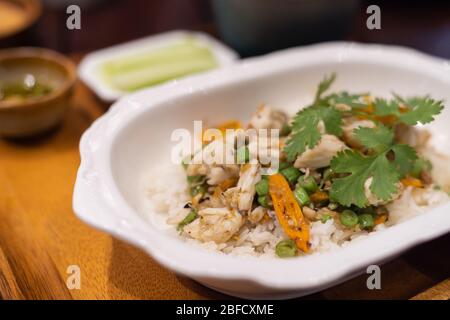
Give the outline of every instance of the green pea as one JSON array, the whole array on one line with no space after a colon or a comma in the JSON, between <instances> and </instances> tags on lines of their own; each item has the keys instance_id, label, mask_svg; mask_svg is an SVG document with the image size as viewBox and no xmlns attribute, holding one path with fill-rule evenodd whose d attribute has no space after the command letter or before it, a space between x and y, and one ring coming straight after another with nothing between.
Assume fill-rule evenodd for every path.
<instances>
[{"instance_id":1,"label":"green pea","mask_svg":"<svg viewBox=\"0 0 450 320\"><path fill-rule=\"evenodd\" d=\"M267 194L265 195L258 196L258 198L257 200L260 205L266 208L271 208L272 205L270 200Z\"/></svg>"},{"instance_id":2,"label":"green pea","mask_svg":"<svg viewBox=\"0 0 450 320\"><path fill-rule=\"evenodd\" d=\"M269 190L269 183L267 179L263 179L259 181L255 186L256 191L259 196L263 196L267 194L268 194Z\"/></svg>"},{"instance_id":3,"label":"green pea","mask_svg":"<svg viewBox=\"0 0 450 320\"><path fill-rule=\"evenodd\" d=\"M182 221L178 224L177 229L178 230L180 231L181 230L187 225L194 221L198 216L197 212L195 209L191 209L191 210Z\"/></svg>"},{"instance_id":4,"label":"green pea","mask_svg":"<svg viewBox=\"0 0 450 320\"><path fill-rule=\"evenodd\" d=\"M294 195L296 199L301 206L304 206L310 203L310 199L308 194L305 189L304 189L301 187L297 187L294 191Z\"/></svg>"},{"instance_id":5,"label":"green pea","mask_svg":"<svg viewBox=\"0 0 450 320\"><path fill-rule=\"evenodd\" d=\"M193 198L194 197L199 194L206 194L207 190L206 186L202 185L198 185L193 187L190 189L190 194Z\"/></svg>"},{"instance_id":6,"label":"green pea","mask_svg":"<svg viewBox=\"0 0 450 320\"><path fill-rule=\"evenodd\" d=\"M358 222L358 217L356 213L351 210L344 210L340 215L340 221L342 224L343 225L350 228L355 226Z\"/></svg>"},{"instance_id":7,"label":"green pea","mask_svg":"<svg viewBox=\"0 0 450 320\"><path fill-rule=\"evenodd\" d=\"M296 243L292 240L291 239L287 240L283 240L279 242L276 246L275 251L278 257L282 258L293 257L296 255L297 251Z\"/></svg>"},{"instance_id":8,"label":"green pea","mask_svg":"<svg viewBox=\"0 0 450 320\"><path fill-rule=\"evenodd\" d=\"M358 219L360 227L363 229L368 229L372 228L375 224L374 220L373 215L366 213L365 214L361 214Z\"/></svg>"},{"instance_id":9,"label":"green pea","mask_svg":"<svg viewBox=\"0 0 450 320\"><path fill-rule=\"evenodd\" d=\"M288 125L290 124L285 123L281 129L280 132L280 136L286 136L290 134L292 130L290 126Z\"/></svg>"},{"instance_id":10,"label":"green pea","mask_svg":"<svg viewBox=\"0 0 450 320\"><path fill-rule=\"evenodd\" d=\"M237 155L237 163L240 164L247 163L249 160L250 156L249 149L245 146L243 146L238 149L237 150L236 157Z\"/></svg>"},{"instance_id":11,"label":"green pea","mask_svg":"<svg viewBox=\"0 0 450 320\"><path fill-rule=\"evenodd\" d=\"M280 173L287 179L290 184L294 184L300 176L301 174L301 172L297 169L293 167L288 167L288 168L281 170Z\"/></svg>"},{"instance_id":12,"label":"green pea","mask_svg":"<svg viewBox=\"0 0 450 320\"><path fill-rule=\"evenodd\" d=\"M319 188L315 180L312 176L308 176L306 179L304 176L301 176L298 180L298 186L299 186L303 188L309 193L313 193L319 189Z\"/></svg>"}]
</instances>

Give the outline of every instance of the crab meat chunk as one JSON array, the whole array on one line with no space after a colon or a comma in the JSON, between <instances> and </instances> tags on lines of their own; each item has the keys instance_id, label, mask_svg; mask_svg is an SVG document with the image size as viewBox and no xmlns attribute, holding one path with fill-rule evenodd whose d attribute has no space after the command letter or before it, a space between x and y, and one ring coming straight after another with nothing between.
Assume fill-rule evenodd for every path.
<instances>
[{"instance_id":1,"label":"crab meat chunk","mask_svg":"<svg viewBox=\"0 0 450 320\"><path fill-rule=\"evenodd\" d=\"M325 134L321 138L320 142L312 149L308 149L299 156L297 158L294 164L294 167L299 168L310 168L315 169L329 166L332 158L339 152L347 148L345 144L334 135Z\"/></svg>"},{"instance_id":2,"label":"crab meat chunk","mask_svg":"<svg viewBox=\"0 0 450 320\"><path fill-rule=\"evenodd\" d=\"M184 231L191 237L202 242L208 242L213 241L217 243L223 243L228 241L233 235L237 233L243 224L244 220L239 212L235 209L221 208L206 208L198 211L199 218L184 227Z\"/></svg>"},{"instance_id":3,"label":"crab meat chunk","mask_svg":"<svg viewBox=\"0 0 450 320\"><path fill-rule=\"evenodd\" d=\"M261 105L258 109L256 113L254 114L250 120L250 126L256 129L281 129L287 122L287 118L286 114L280 111L274 110L270 106Z\"/></svg>"},{"instance_id":4,"label":"crab meat chunk","mask_svg":"<svg viewBox=\"0 0 450 320\"><path fill-rule=\"evenodd\" d=\"M233 208L237 209L241 211L246 211L251 210L253 200L255 193L255 184L260 181L261 177L259 170L260 166L257 164L245 164L241 166L240 175L238 182L236 187L227 189L223 195L227 203Z\"/></svg>"}]
</instances>

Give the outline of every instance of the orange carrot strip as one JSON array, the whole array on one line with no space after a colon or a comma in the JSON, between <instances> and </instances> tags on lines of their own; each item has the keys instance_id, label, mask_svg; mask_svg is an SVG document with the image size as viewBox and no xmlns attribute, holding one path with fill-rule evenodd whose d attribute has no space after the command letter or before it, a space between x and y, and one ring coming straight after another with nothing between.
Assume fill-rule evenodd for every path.
<instances>
[{"instance_id":1,"label":"orange carrot strip","mask_svg":"<svg viewBox=\"0 0 450 320\"><path fill-rule=\"evenodd\" d=\"M226 179L220 183L219 184L218 186L224 191L236 185L237 181L237 178L229 178L227 179Z\"/></svg>"},{"instance_id":2,"label":"orange carrot strip","mask_svg":"<svg viewBox=\"0 0 450 320\"><path fill-rule=\"evenodd\" d=\"M401 180L401 183L405 186L410 186L414 187L419 188L423 187L423 184L421 180L416 178L410 177L409 176Z\"/></svg>"},{"instance_id":3,"label":"orange carrot strip","mask_svg":"<svg viewBox=\"0 0 450 320\"><path fill-rule=\"evenodd\" d=\"M221 131L223 135L224 139L225 138L227 129L235 129L233 130L241 129L242 127L242 125L240 121L236 120L230 120L220 124L212 128L215 128ZM202 134L202 141L203 143L207 143L211 142L212 139L209 139L205 138L205 134L204 133L206 130L206 128Z\"/></svg>"},{"instance_id":4,"label":"orange carrot strip","mask_svg":"<svg viewBox=\"0 0 450 320\"><path fill-rule=\"evenodd\" d=\"M322 191L318 191L310 195L310 197L311 201L315 203L320 202L327 200L328 200L329 197L328 194Z\"/></svg>"},{"instance_id":5,"label":"orange carrot strip","mask_svg":"<svg viewBox=\"0 0 450 320\"><path fill-rule=\"evenodd\" d=\"M387 215L383 214L378 216L377 217L375 220L375 225L377 225L385 223L387 219Z\"/></svg>"}]
</instances>

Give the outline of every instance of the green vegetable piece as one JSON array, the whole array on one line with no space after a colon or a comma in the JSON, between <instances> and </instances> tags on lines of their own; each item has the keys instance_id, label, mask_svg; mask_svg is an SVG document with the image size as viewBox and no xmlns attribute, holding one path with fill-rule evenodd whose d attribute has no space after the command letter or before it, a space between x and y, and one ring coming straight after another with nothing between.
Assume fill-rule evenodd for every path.
<instances>
[{"instance_id":1,"label":"green vegetable piece","mask_svg":"<svg viewBox=\"0 0 450 320\"><path fill-rule=\"evenodd\" d=\"M310 203L310 199L308 194L306 190L305 189L301 187L297 187L294 191L294 195L296 199L301 206L304 206Z\"/></svg>"},{"instance_id":2,"label":"green vegetable piece","mask_svg":"<svg viewBox=\"0 0 450 320\"><path fill-rule=\"evenodd\" d=\"M334 201L346 206L356 205L361 208L367 206L368 200L365 194L364 184L370 178L372 178L370 189L372 193L382 200L389 200L393 194L397 191L397 184L404 173L408 171L413 162L417 157L413 148L407 145L394 144L392 130L384 126L380 125L379 127L373 128L359 128L354 131L355 136L369 149L373 151L370 155L366 156L355 150L346 150L338 153L331 161L331 167L334 172L348 174L343 177L333 179L333 181L330 192L330 198ZM394 160L387 159L390 152L394 155Z\"/></svg>"},{"instance_id":3,"label":"green vegetable piece","mask_svg":"<svg viewBox=\"0 0 450 320\"><path fill-rule=\"evenodd\" d=\"M276 246L275 251L278 257L283 258L293 257L295 256L297 252L297 248L296 244L293 240L289 239L290 240L283 240L279 242Z\"/></svg>"},{"instance_id":4,"label":"green vegetable piece","mask_svg":"<svg viewBox=\"0 0 450 320\"><path fill-rule=\"evenodd\" d=\"M427 96L421 97L417 97L403 98L399 95L395 95L395 99L388 101L384 99L375 99L374 106L375 106L374 114L380 116L394 116L397 120L397 122L401 122L410 125L415 125L419 123L425 124L433 121L435 116L439 114L443 110L444 106L443 101L439 100L434 100Z\"/></svg>"},{"instance_id":5,"label":"green vegetable piece","mask_svg":"<svg viewBox=\"0 0 450 320\"><path fill-rule=\"evenodd\" d=\"M326 181L331 179L334 173L332 169L330 168L328 168L324 171L323 176L323 180Z\"/></svg>"},{"instance_id":6,"label":"green vegetable piece","mask_svg":"<svg viewBox=\"0 0 450 320\"><path fill-rule=\"evenodd\" d=\"M288 136L291 132L292 130L290 126L288 125L290 124L285 123L281 129L280 132L280 136L285 137L283 136Z\"/></svg>"},{"instance_id":7,"label":"green vegetable piece","mask_svg":"<svg viewBox=\"0 0 450 320\"><path fill-rule=\"evenodd\" d=\"M298 186L299 186L303 188L309 193L313 193L319 189L319 188L315 180L312 176L308 176L306 179L304 176L301 176L298 180Z\"/></svg>"},{"instance_id":8,"label":"green vegetable piece","mask_svg":"<svg viewBox=\"0 0 450 320\"><path fill-rule=\"evenodd\" d=\"M321 221L323 223L325 223L329 220L333 218L328 214L324 214L323 216L322 214Z\"/></svg>"},{"instance_id":9,"label":"green vegetable piece","mask_svg":"<svg viewBox=\"0 0 450 320\"><path fill-rule=\"evenodd\" d=\"M287 162L280 162L279 165L279 171L283 170L287 168L291 167L291 164Z\"/></svg>"},{"instance_id":10,"label":"green vegetable piece","mask_svg":"<svg viewBox=\"0 0 450 320\"><path fill-rule=\"evenodd\" d=\"M340 214L340 221L342 224L343 225L350 228L355 226L358 222L358 215L354 212L351 210L347 210L349 209L345 210Z\"/></svg>"},{"instance_id":11,"label":"green vegetable piece","mask_svg":"<svg viewBox=\"0 0 450 320\"><path fill-rule=\"evenodd\" d=\"M192 222L196 219L197 219L198 215L196 210L195 209L191 209L191 210L182 221L178 224L177 229L179 231L183 229L184 227Z\"/></svg>"},{"instance_id":12,"label":"green vegetable piece","mask_svg":"<svg viewBox=\"0 0 450 320\"><path fill-rule=\"evenodd\" d=\"M292 167L288 167L288 168L281 170L281 172L280 172L287 180L290 184L294 184L297 181L301 174L300 170L299 170L296 168Z\"/></svg>"},{"instance_id":13,"label":"green vegetable piece","mask_svg":"<svg viewBox=\"0 0 450 320\"><path fill-rule=\"evenodd\" d=\"M204 182L205 178L205 176L203 175L195 175L193 176L187 176L187 180L189 184L202 184Z\"/></svg>"},{"instance_id":14,"label":"green vegetable piece","mask_svg":"<svg viewBox=\"0 0 450 320\"><path fill-rule=\"evenodd\" d=\"M243 146L238 149L237 150L236 157L237 155L237 164L243 164L248 162L250 157L249 149L245 146Z\"/></svg>"},{"instance_id":15,"label":"green vegetable piece","mask_svg":"<svg viewBox=\"0 0 450 320\"><path fill-rule=\"evenodd\" d=\"M190 189L190 195L193 197L197 196L198 194L202 194L202 195L206 194L207 190L206 186L202 185L198 185L193 187Z\"/></svg>"},{"instance_id":16,"label":"green vegetable piece","mask_svg":"<svg viewBox=\"0 0 450 320\"><path fill-rule=\"evenodd\" d=\"M363 214L359 215L358 219L360 227L363 229L368 229L372 228L375 224L373 215L368 213Z\"/></svg>"},{"instance_id":17,"label":"green vegetable piece","mask_svg":"<svg viewBox=\"0 0 450 320\"><path fill-rule=\"evenodd\" d=\"M266 208L271 208L271 202L267 194L265 195L258 196L258 198L257 200L260 205Z\"/></svg>"},{"instance_id":18,"label":"green vegetable piece","mask_svg":"<svg viewBox=\"0 0 450 320\"><path fill-rule=\"evenodd\" d=\"M427 160L422 158L418 158L414 163L413 165L410 173L412 177L418 178L423 171L427 172L431 170L432 168L431 162Z\"/></svg>"},{"instance_id":19,"label":"green vegetable piece","mask_svg":"<svg viewBox=\"0 0 450 320\"><path fill-rule=\"evenodd\" d=\"M256 191L259 196L263 196L267 194L268 194L269 190L269 183L267 179L262 179L262 180L258 182L255 186Z\"/></svg>"},{"instance_id":20,"label":"green vegetable piece","mask_svg":"<svg viewBox=\"0 0 450 320\"><path fill-rule=\"evenodd\" d=\"M297 113L292 124L292 134L288 139L284 151L287 155L288 161L294 161L298 155L302 154L307 148L312 149L318 144L321 138L321 134L318 127L320 120L324 123L326 132L333 135L340 136L342 132L342 113L333 107L325 106L313 106L301 110Z\"/></svg>"}]
</instances>

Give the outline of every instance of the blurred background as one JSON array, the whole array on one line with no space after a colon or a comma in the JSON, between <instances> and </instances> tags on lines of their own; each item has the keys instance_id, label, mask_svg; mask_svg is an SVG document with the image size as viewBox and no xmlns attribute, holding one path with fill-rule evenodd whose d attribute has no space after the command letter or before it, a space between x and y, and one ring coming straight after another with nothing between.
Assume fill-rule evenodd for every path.
<instances>
[{"instance_id":1,"label":"blurred background","mask_svg":"<svg viewBox=\"0 0 450 320\"><path fill-rule=\"evenodd\" d=\"M198 0L109 0L0 0L0 48L24 45L46 47L65 53L83 53L144 36L175 29L188 29L205 31L221 39L244 56L256 55L287 47L329 40L351 40L363 42L373 42L408 46L445 58L450 58L450 0L417 0L413 1L393 0L375 1L355 0ZM7 19L12 20L11 6L4 3L34 3L41 2L41 10L34 8L36 18L31 27L11 37L1 37L2 23L5 28ZM65 27L67 18L66 7L71 4L77 4L81 7L82 19L81 30L70 31ZM381 9L382 30L370 30L366 28L367 6L377 4Z\"/></svg>"}]
</instances>

